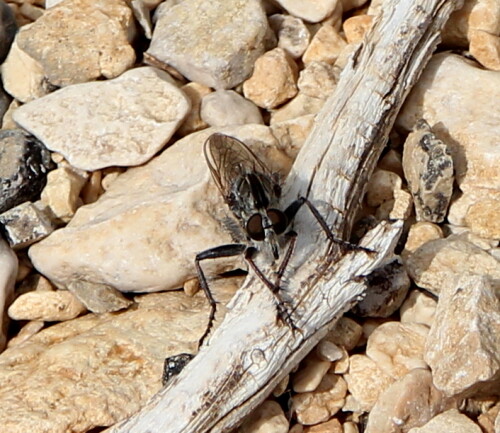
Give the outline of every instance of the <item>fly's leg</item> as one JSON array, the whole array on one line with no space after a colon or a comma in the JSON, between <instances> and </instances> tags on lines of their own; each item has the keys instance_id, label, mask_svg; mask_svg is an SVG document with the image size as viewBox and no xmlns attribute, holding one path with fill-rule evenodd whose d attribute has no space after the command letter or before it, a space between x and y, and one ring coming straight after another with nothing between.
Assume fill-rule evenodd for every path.
<instances>
[{"instance_id":1,"label":"fly's leg","mask_svg":"<svg viewBox=\"0 0 500 433\"><path fill-rule=\"evenodd\" d=\"M275 297L278 316L281 321L287 325L294 331L298 329L294 324L288 310L285 305L279 294L280 287L276 284L273 284L262 272L254 262L253 257L257 250L252 247L248 247L245 253L245 258L253 270L261 280L270 290L274 297ZM290 247L287 252L287 256L291 255ZM280 274L283 275L284 267ZM280 268L280 270L283 266L283 262ZM288 257L288 261L290 257Z\"/></svg>"},{"instance_id":2,"label":"fly's leg","mask_svg":"<svg viewBox=\"0 0 500 433\"><path fill-rule=\"evenodd\" d=\"M197 254L195 260L195 265L200 285L203 290L210 305L210 313L207 327L199 342L199 348L203 345L204 341L209 334L213 325L216 311L216 302L210 290L205 276L201 267L200 262L207 259L214 259L239 255L243 253L247 247L245 244L229 244L212 248L204 251Z\"/></svg>"},{"instance_id":3,"label":"fly's leg","mask_svg":"<svg viewBox=\"0 0 500 433\"><path fill-rule=\"evenodd\" d=\"M315 206L305 197L300 197L300 198L291 203L284 212L289 221L293 221L297 213L301 207L305 204L316 219L318 223L321 227L325 233L328 239L333 243L337 244L345 250L349 251L356 250L362 250L368 253L373 253L373 251L350 243L339 238L335 237L331 230L322 216Z\"/></svg>"}]
</instances>

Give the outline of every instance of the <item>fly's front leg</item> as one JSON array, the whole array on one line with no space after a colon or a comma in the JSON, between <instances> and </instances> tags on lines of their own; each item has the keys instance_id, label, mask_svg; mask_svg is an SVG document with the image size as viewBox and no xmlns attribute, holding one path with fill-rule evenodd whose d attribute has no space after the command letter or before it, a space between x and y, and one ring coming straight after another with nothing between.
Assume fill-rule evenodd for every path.
<instances>
[{"instance_id":1,"label":"fly's front leg","mask_svg":"<svg viewBox=\"0 0 500 433\"><path fill-rule=\"evenodd\" d=\"M288 221L293 221L297 213L301 207L305 204L313 215L325 233L328 239L332 242L341 246L345 250L362 250L368 253L373 253L373 251L350 243L339 238L335 237L331 230L322 216L315 206L305 197L300 197L300 198L291 203L284 212L288 219Z\"/></svg>"},{"instance_id":2,"label":"fly's front leg","mask_svg":"<svg viewBox=\"0 0 500 433\"><path fill-rule=\"evenodd\" d=\"M239 255L243 253L247 247L243 244L229 244L212 248L204 251L197 254L195 260L195 265L200 285L203 290L210 305L210 313L207 327L199 342L199 347L201 347L205 339L209 334L212 327L216 311L216 302L210 290L205 276L201 267L200 262L207 259L215 259L225 257L230 257Z\"/></svg>"}]
</instances>

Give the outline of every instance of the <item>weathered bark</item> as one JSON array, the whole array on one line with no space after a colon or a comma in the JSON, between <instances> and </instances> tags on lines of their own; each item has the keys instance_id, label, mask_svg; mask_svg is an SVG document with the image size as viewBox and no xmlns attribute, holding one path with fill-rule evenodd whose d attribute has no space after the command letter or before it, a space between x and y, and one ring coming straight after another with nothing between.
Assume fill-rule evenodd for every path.
<instances>
[{"instance_id":1,"label":"weathered bark","mask_svg":"<svg viewBox=\"0 0 500 433\"><path fill-rule=\"evenodd\" d=\"M286 295L292 305L292 319L301 332L294 332L277 320L276 308L269 290L251 273L229 305L230 309L223 322L193 361L137 415L109 430L113 432L145 433L150 432L227 432L235 426L272 391L274 387L315 345L326 333L340 316L356 302L365 290L364 277L391 257L403 222L383 223L367 234L360 244L377 252L373 255L361 250L342 252L336 244L330 244L312 216L305 210L300 210L293 227L299 233L296 248L286 272ZM329 99L317 119L316 126L299 154L285 185L285 204L308 192L310 200L318 207L335 234L340 237L347 236L368 180L382 151L395 118L406 96L436 47L441 29L452 11L460 5L458 1L429 1L402 0L384 5L384 14L375 24L367 38L358 48L343 72L336 91ZM257 262L267 275L271 270L264 256Z\"/></svg>"}]
</instances>

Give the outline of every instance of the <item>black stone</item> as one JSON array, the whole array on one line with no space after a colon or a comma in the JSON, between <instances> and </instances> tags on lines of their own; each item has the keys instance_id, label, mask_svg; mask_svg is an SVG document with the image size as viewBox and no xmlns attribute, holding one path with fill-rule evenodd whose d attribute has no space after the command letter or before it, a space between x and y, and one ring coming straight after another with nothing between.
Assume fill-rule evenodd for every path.
<instances>
[{"instance_id":1,"label":"black stone","mask_svg":"<svg viewBox=\"0 0 500 433\"><path fill-rule=\"evenodd\" d=\"M169 382L171 378L179 374L190 361L194 358L193 354L183 353L165 358L164 367L162 381L164 387L168 382Z\"/></svg>"},{"instance_id":2,"label":"black stone","mask_svg":"<svg viewBox=\"0 0 500 433\"><path fill-rule=\"evenodd\" d=\"M13 41L18 28L14 15L11 8L7 5L4 1L0 0L0 63L3 63L9 51Z\"/></svg>"},{"instance_id":3,"label":"black stone","mask_svg":"<svg viewBox=\"0 0 500 433\"><path fill-rule=\"evenodd\" d=\"M0 130L0 214L26 201L36 201L45 185L48 171L55 169L55 164L51 161L50 153L40 141L19 129L12 130Z\"/></svg>"}]
</instances>

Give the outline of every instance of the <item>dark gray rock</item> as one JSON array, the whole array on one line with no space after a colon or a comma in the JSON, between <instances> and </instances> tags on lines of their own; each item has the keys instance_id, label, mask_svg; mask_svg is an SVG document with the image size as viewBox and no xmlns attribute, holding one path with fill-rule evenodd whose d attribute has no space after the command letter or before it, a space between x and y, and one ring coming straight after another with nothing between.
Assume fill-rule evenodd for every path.
<instances>
[{"instance_id":1,"label":"dark gray rock","mask_svg":"<svg viewBox=\"0 0 500 433\"><path fill-rule=\"evenodd\" d=\"M18 27L16 23L14 15L11 9L4 1L0 0L0 63L3 63L9 51L15 35L17 31Z\"/></svg>"},{"instance_id":2,"label":"dark gray rock","mask_svg":"<svg viewBox=\"0 0 500 433\"><path fill-rule=\"evenodd\" d=\"M55 167L50 157L50 153L41 142L34 137L25 133L19 129L14 130L0 130L0 213L12 208L26 201L36 201L39 197L39 195L46 183L46 176L49 171Z\"/></svg>"}]
</instances>

